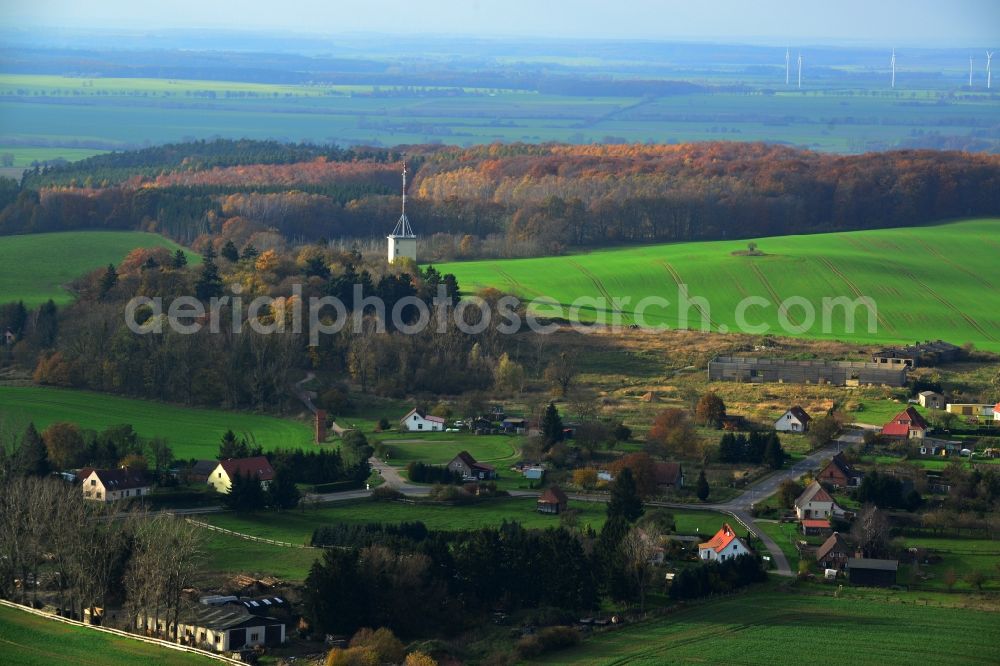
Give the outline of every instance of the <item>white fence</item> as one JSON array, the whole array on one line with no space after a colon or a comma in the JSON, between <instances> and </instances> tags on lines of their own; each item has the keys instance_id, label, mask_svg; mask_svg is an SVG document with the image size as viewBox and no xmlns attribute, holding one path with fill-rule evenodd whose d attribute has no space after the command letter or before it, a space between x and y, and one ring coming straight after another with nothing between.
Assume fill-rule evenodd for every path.
<instances>
[{"instance_id":1,"label":"white fence","mask_svg":"<svg viewBox=\"0 0 1000 666\"><path fill-rule=\"evenodd\" d=\"M245 663L222 655L160 639L148 637L112 628L96 626L72 619L62 617L40 610L18 604L5 600L0 600L0 605L36 615L47 619L81 627L89 630L102 632L133 640L155 645L165 648L202 656L229 664L241 665Z\"/></svg>"},{"instance_id":2,"label":"white fence","mask_svg":"<svg viewBox=\"0 0 1000 666\"><path fill-rule=\"evenodd\" d=\"M310 545L298 544L259 537L231 530L200 521L189 518L185 518L186 522L205 529L230 535L239 538L264 543L281 547L304 549L322 550L322 548Z\"/></svg>"}]
</instances>

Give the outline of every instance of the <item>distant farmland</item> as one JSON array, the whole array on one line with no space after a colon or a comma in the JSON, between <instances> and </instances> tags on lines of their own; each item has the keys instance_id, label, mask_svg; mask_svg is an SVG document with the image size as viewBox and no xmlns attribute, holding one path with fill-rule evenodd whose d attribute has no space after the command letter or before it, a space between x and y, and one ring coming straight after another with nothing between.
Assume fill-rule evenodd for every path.
<instances>
[{"instance_id":1,"label":"distant farmland","mask_svg":"<svg viewBox=\"0 0 1000 666\"><path fill-rule=\"evenodd\" d=\"M143 232L77 231L10 236L0 236L0 303L22 300L30 307L51 299L60 304L70 302L74 296L63 287L69 282L95 269L118 263L133 249L143 247L165 247L173 251L181 246L157 234ZM199 261L200 257L188 251L189 262Z\"/></svg>"},{"instance_id":2,"label":"distant farmland","mask_svg":"<svg viewBox=\"0 0 1000 666\"><path fill-rule=\"evenodd\" d=\"M65 421L76 423L84 428L99 430L118 424L131 424L139 435L148 438L159 436L167 439L177 459L215 458L222 435L229 429L252 440L267 450L279 448L301 448L312 444L312 430L303 422L257 414L185 407L169 404L90 392L44 387L0 387L0 419L9 418L15 423L33 421L40 430L55 422Z\"/></svg>"},{"instance_id":3,"label":"distant farmland","mask_svg":"<svg viewBox=\"0 0 1000 666\"><path fill-rule=\"evenodd\" d=\"M529 298L544 296L554 299L564 317L572 300L581 297L629 297L632 302L620 308L624 325L635 321L635 303L649 295L670 299L670 307L651 306L645 313L646 325L678 327L677 284L687 284L690 297L703 297L708 301L707 323L713 331L739 331L736 319L737 304L746 297L763 297L772 305L747 308L745 323L770 326L769 334L782 335L777 305L797 296L811 303L816 313L816 323L798 336L866 343L903 342L942 338L957 344L971 342L981 349L1000 351L1000 272L997 268L999 219L983 219L937 226L756 239L760 257L735 254L747 249L747 241L723 241L659 245L598 251L587 254L549 258L449 263L438 265L441 271L454 273L465 293L491 286ZM877 307L877 332L869 334L867 310L860 308L855 312L853 333L847 330L843 308L834 309L829 332L821 331L823 297L864 297L873 299ZM806 325L803 307L791 306L784 313L793 327ZM702 328L703 313L695 306L689 310L688 328ZM583 308L577 317L585 322L593 319L593 308Z\"/></svg>"}]
</instances>

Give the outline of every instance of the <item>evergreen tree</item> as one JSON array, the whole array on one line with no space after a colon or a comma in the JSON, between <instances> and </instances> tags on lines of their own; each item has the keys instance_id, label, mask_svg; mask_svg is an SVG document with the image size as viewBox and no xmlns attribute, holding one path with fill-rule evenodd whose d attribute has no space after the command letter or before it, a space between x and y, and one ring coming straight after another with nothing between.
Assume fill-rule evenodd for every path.
<instances>
[{"instance_id":1,"label":"evergreen tree","mask_svg":"<svg viewBox=\"0 0 1000 666\"><path fill-rule=\"evenodd\" d=\"M239 252L232 240L228 240L223 246L220 252L220 256L234 263L240 260Z\"/></svg>"},{"instance_id":2,"label":"evergreen tree","mask_svg":"<svg viewBox=\"0 0 1000 666\"><path fill-rule=\"evenodd\" d=\"M174 253L171 264L173 268L178 269L185 267L187 264L187 259L186 255L183 250L179 249Z\"/></svg>"},{"instance_id":3,"label":"evergreen tree","mask_svg":"<svg viewBox=\"0 0 1000 666\"><path fill-rule=\"evenodd\" d=\"M307 259L304 273L306 277L318 277L324 280L329 279L331 272L324 259L325 258L313 256Z\"/></svg>"},{"instance_id":4,"label":"evergreen tree","mask_svg":"<svg viewBox=\"0 0 1000 666\"><path fill-rule=\"evenodd\" d=\"M764 454L764 462L773 470L781 469L784 463L785 453L782 447L777 433L773 432L767 438Z\"/></svg>"},{"instance_id":5,"label":"evergreen tree","mask_svg":"<svg viewBox=\"0 0 1000 666\"><path fill-rule=\"evenodd\" d=\"M54 345L58 331L57 305L50 299L40 306L37 312L34 329L34 336L38 345L43 348L49 348Z\"/></svg>"},{"instance_id":6,"label":"evergreen tree","mask_svg":"<svg viewBox=\"0 0 1000 666\"><path fill-rule=\"evenodd\" d=\"M563 436L563 424L559 413L553 402L550 402L546 409L542 420L541 427L542 433L546 446L550 446L555 443L561 441Z\"/></svg>"},{"instance_id":7,"label":"evergreen tree","mask_svg":"<svg viewBox=\"0 0 1000 666\"><path fill-rule=\"evenodd\" d=\"M606 509L608 518L621 517L629 522L633 522L643 515L644 511L642 502L631 469L626 467L617 475L610 489L610 500Z\"/></svg>"},{"instance_id":8,"label":"evergreen tree","mask_svg":"<svg viewBox=\"0 0 1000 666\"><path fill-rule=\"evenodd\" d=\"M223 292L222 282L217 266L214 261L215 253L209 248L203 256L203 263L201 273L195 285L196 296L200 300L205 301L211 298L220 296Z\"/></svg>"},{"instance_id":9,"label":"evergreen tree","mask_svg":"<svg viewBox=\"0 0 1000 666\"><path fill-rule=\"evenodd\" d=\"M245 438L238 438L230 428L222 437L217 457L221 460L232 458L241 458L248 457L250 452L247 442Z\"/></svg>"},{"instance_id":10,"label":"evergreen tree","mask_svg":"<svg viewBox=\"0 0 1000 666\"><path fill-rule=\"evenodd\" d=\"M262 487L260 482L256 477L237 474L232 479L230 491L224 496L224 505L228 508L239 513L251 513L263 509L267 503L267 495Z\"/></svg>"},{"instance_id":11,"label":"evergreen tree","mask_svg":"<svg viewBox=\"0 0 1000 666\"><path fill-rule=\"evenodd\" d=\"M107 295L110 291L118 282L118 275L114 265L109 263L105 272L100 281L100 297L102 298Z\"/></svg>"},{"instance_id":12,"label":"evergreen tree","mask_svg":"<svg viewBox=\"0 0 1000 666\"><path fill-rule=\"evenodd\" d=\"M703 502L707 500L710 494L710 488L705 475L704 469L701 469L696 486L696 494L699 500Z\"/></svg>"},{"instance_id":13,"label":"evergreen tree","mask_svg":"<svg viewBox=\"0 0 1000 666\"><path fill-rule=\"evenodd\" d=\"M245 247L242 254L242 259L247 260L252 260L256 258L259 254L258 250L251 244Z\"/></svg>"},{"instance_id":14,"label":"evergreen tree","mask_svg":"<svg viewBox=\"0 0 1000 666\"><path fill-rule=\"evenodd\" d=\"M45 476L51 471L46 447L41 436L32 421L28 426L11 460L11 467L13 474L23 476Z\"/></svg>"},{"instance_id":15,"label":"evergreen tree","mask_svg":"<svg viewBox=\"0 0 1000 666\"><path fill-rule=\"evenodd\" d=\"M301 495L295 484L292 474L286 468L282 467L277 470L275 476L268 489L269 503L270 507L278 510L283 510L295 508L298 505Z\"/></svg>"},{"instance_id":16,"label":"evergreen tree","mask_svg":"<svg viewBox=\"0 0 1000 666\"><path fill-rule=\"evenodd\" d=\"M630 592L630 582L626 572L626 562L620 547L629 530L629 522L623 515L609 516L599 535L594 547L594 571L603 589L611 596L616 599L628 599Z\"/></svg>"}]
</instances>

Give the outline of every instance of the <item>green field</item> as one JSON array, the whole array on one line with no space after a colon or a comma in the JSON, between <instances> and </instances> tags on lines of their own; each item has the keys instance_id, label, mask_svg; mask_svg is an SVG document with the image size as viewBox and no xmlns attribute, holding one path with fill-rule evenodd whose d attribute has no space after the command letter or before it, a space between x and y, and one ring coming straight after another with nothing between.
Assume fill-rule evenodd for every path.
<instances>
[{"instance_id":1,"label":"green field","mask_svg":"<svg viewBox=\"0 0 1000 666\"><path fill-rule=\"evenodd\" d=\"M51 299L60 304L70 302L74 296L63 287L71 281L93 270L121 261L131 250L141 247L165 247L175 252L180 246L158 234L139 232L84 231L5 236L0 236L0 303L22 300L30 307ZM198 255L187 252L189 262L201 261Z\"/></svg>"},{"instance_id":2,"label":"green field","mask_svg":"<svg viewBox=\"0 0 1000 666\"><path fill-rule=\"evenodd\" d=\"M608 139L618 142L726 140L784 142L825 151L856 152L890 147L924 133L965 136L980 129L983 117L995 117L995 105L988 96L941 89L941 79L933 76L905 91L871 90L858 81L827 90L774 91L775 77L728 71L721 65L718 72L672 72L669 77L707 83L753 83L761 87L755 94L730 93L621 97L598 97L467 87L437 95L435 86L421 86L419 90L372 95L373 85L282 85L224 81L0 74L0 145L56 147L88 145L108 149L218 135L222 137L394 145L438 141L463 145L501 141L593 143Z\"/></svg>"},{"instance_id":3,"label":"green field","mask_svg":"<svg viewBox=\"0 0 1000 666\"><path fill-rule=\"evenodd\" d=\"M314 561L322 556L322 552L315 549L302 549L277 546L205 530L205 550L206 560L200 570L209 580L217 581L217 577L228 577L235 574L245 574L259 576L270 576L289 581L304 581Z\"/></svg>"},{"instance_id":4,"label":"green field","mask_svg":"<svg viewBox=\"0 0 1000 666\"><path fill-rule=\"evenodd\" d=\"M981 664L992 659L983 652L1000 640L1000 617L994 612L919 605L919 597L906 595L834 598L830 592L821 597L788 592L752 592L682 610L663 618L594 636L576 648L555 653L537 663L583 666L622 664L710 663L721 664L761 664L806 663L830 654L847 663L909 666L918 663Z\"/></svg>"},{"instance_id":5,"label":"green field","mask_svg":"<svg viewBox=\"0 0 1000 666\"><path fill-rule=\"evenodd\" d=\"M20 387L0 386L0 416L24 422L32 421L41 429L55 422L66 421L76 423L84 428L99 430L112 425L128 423L143 437L166 437L177 459L215 458L222 435L229 429L239 434L243 434L266 449L307 447L312 445L313 437L311 427L303 422L257 414L185 407L176 405L90 392L46 387Z\"/></svg>"},{"instance_id":6,"label":"green field","mask_svg":"<svg viewBox=\"0 0 1000 666\"><path fill-rule=\"evenodd\" d=\"M13 666L50 666L91 664L105 666L132 666L138 663L153 663L170 666L219 664L215 660L120 637L89 629L39 617L29 613L7 607L0 607L0 662Z\"/></svg>"},{"instance_id":7,"label":"green field","mask_svg":"<svg viewBox=\"0 0 1000 666\"><path fill-rule=\"evenodd\" d=\"M494 435L485 435L477 436L467 431L463 432L412 436L408 434L401 434L383 438L383 442L389 454L387 463L403 466L412 461L418 460L428 464L442 465L448 463L462 450L468 451L477 461L494 464L502 476L512 474L504 469L515 462L519 454L519 445L524 439L516 436Z\"/></svg>"},{"instance_id":8,"label":"green field","mask_svg":"<svg viewBox=\"0 0 1000 666\"><path fill-rule=\"evenodd\" d=\"M714 331L764 333L867 343L899 343L942 338L957 344L971 342L982 349L1000 352L1000 274L997 269L999 219L982 219L936 226L757 239L758 249L767 256L750 257L732 254L746 249L747 241L698 242L615 249L563 257L450 263L437 266L443 272L453 272L466 292L492 285L528 299L544 296L558 304L539 311L569 316L569 305L579 297L630 298L630 302L620 308L624 325L636 320L636 304L645 297L656 296L670 300L670 306L651 305L645 312L645 325L677 328L687 313L687 328L703 328L703 311L693 305L689 310L678 306L678 283L688 284L689 298L702 297L707 301L707 327ZM868 309L859 306L849 322L843 307L836 307L830 316L823 317L823 298L863 296L873 299L878 315L874 332L868 332ZM784 312L791 327L780 325L779 305L794 297L807 300L816 318L810 326L804 306L791 304ZM768 306L753 305L744 311L746 324L753 328L740 327L737 307L746 296L766 299ZM577 314L580 321L594 320L594 305L588 304Z\"/></svg>"},{"instance_id":9,"label":"green field","mask_svg":"<svg viewBox=\"0 0 1000 666\"><path fill-rule=\"evenodd\" d=\"M308 543L315 528L325 525L340 523L355 524L376 523L397 524L403 522L421 521L431 530L462 530L499 525L503 521L516 521L528 528L556 527L561 523L559 517L537 513L536 500L531 497L501 499L466 505L450 506L441 504L381 502L366 500L333 503L317 509L304 509L280 513L263 513L252 515L212 514L205 517L206 521L224 528L255 536L300 544ZM678 534L713 534L720 528L725 517L714 512L693 510L669 510L675 517ZM570 508L578 511L578 526L583 527L589 524L597 531L604 525L606 507L603 502L589 502L570 500Z\"/></svg>"},{"instance_id":10,"label":"green field","mask_svg":"<svg viewBox=\"0 0 1000 666\"><path fill-rule=\"evenodd\" d=\"M948 589L944 581L945 573L952 569L958 578L954 591L970 591L974 588L962 579L970 572L977 571L984 573L987 579L983 586L983 590L1000 590L1000 569L996 568L1000 560L1000 542L991 540L978 539L926 537L908 537L903 541L906 547L917 547L929 549L942 558L942 562L930 565L921 565L919 569L922 575L911 582L920 588L943 591ZM900 580L904 583L910 582L907 577L912 567L907 565L900 567Z\"/></svg>"}]
</instances>

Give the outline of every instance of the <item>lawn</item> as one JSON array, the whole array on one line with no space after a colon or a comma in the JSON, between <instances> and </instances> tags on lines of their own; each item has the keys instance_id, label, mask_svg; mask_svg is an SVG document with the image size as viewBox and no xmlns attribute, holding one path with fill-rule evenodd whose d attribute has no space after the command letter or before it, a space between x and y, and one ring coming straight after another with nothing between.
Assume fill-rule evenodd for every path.
<instances>
[{"instance_id":1,"label":"lawn","mask_svg":"<svg viewBox=\"0 0 1000 666\"><path fill-rule=\"evenodd\" d=\"M421 521L431 530L466 530L498 525L505 520L518 522L530 529L560 526L560 517L541 514L535 510L536 502L533 497L500 499L467 505L452 506L429 503L376 502L369 500L332 503L322 507L279 513L262 513L253 515L211 514L203 518L208 522L232 530L260 537L301 544L308 543L315 528L330 524L394 523ZM714 534L726 519L723 515L707 511L666 509L675 517L678 534ZM605 520L605 503L570 500L570 508L578 511L578 526L582 528L588 525L599 531Z\"/></svg>"},{"instance_id":2,"label":"lawn","mask_svg":"<svg viewBox=\"0 0 1000 666\"><path fill-rule=\"evenodd\" d=\"M831 592L816 595L760 590L684 609L665 617L597 635L575 648L559 652L533 663L591 666L614 664L716 663L723 664L774 664L800 662L810 659L809 655L835 654L846 663L908 666L917 663L980 664L990 660L986 651L1000 639L1000 617L995 612L918 605L916 597L906 595L866 598L834 598ZM800 657L790 656L801 650Z\"/></svg>"},{"instance_id":3,"label":"lawn","mask_svg":"<svg viewBox=\"0 0 1000 666\"><path fill-rule=\"evenodd\" d=\"M142 437L166 437L177 459L202 458L215 458L221 437L227 429L243 434L266 449L307 447L312 445L313 437L311 427L304 422L250 413L194 408L91 392L47 387L20 387L0 386L0 416L24 422L33 421L39 429L60 421L74 422L84 428L99 430L115 424L131 424Z\"/></svg>"},{"instance_id":4,"label":"lawn","mask_svg":"<svg viewBox=\"0 0 1000 666\"><path fill-rule=\"evenodd\" d=\"M5 664L23 666L49 666L90 664L104 666L133 666L138 663L154 663L165 666L200 665L218 664L219 662L202 656L189 654L89 629L39 617L30 613L0 606L0 660Z\"/></svg>"},{"instance_id":5,"label":"lawn","mask_svg":"<svg viewBox=\"0 0 1000 666\"><path fill-rule=\"evenodd\" d=\"M1000 569L996 568L1000 560L1000 541L980 539L921 537L906 537L903 541L905 547L917 547L930 549L943 558L941 563L929 565L920 565L920 571L926 576L912 581L922 589L945 591L947 587L944 582L945 573L952 569L959 578L954 588L955 591L970 591L973 587L963 580L964 576L972 571L980 571L986 575L988 581L982 586L984 590L1000 590ZM909 583L910 566L901 566L899 577L900 583Z\"/></svg>"},{"instance_id":6,"label":"lawn","mask_svg":"<svg viewBox=\"0 0 1000 666\"><path fill-rule=\"evenodd\" d=\"M68 232L5 236L0 237L0 303L22 300L30 307L51 299L60 304L69 303L74 297L65 287L67 283L95 269L105 267L110 263L118 264L132 249L143 247L165 247L173 251L180 249L179 245L155 233L119 231L74 231ZM198 255L187 252L189 262L201 261Z\"/></svg>"},{"instance_id":7,"label":"lawn","mask_svg":"<svg viewBox=\"0 0 1000 666\"><path fill-rule=\"evenodd\" d=\"M218 576L228 576L236 574L247 574L259 576L270 576L289 581L304 581L314 561L322 556L322 552L315 549L304 549L283 547L249 540L221 533L204 530L206 559L201 572L207 577L213 579Z\"/></svg>"},{"instance_id":8,"label":"lawn","mask_svg":"<svg viewBox=\"0 0 1000 666\"><path fill-rule=\"evenodd\" d=\"M900 343L943 338L958 344L971 342L980 348L1000 352L1000 291L994 283L996 248L984 241L1000 232L1000 219L981 219L934 226L755 239L762 256L738 256L733 253L747 249L747 240L665 244L605 250L570 256L438 264L439 271L454 273L466 293L491 285L529 299L544 295L556 304L544 312L569 316L569 305L578 297L630 298L621 310L625 324L637 321L639 301L647 297L668 298L672 306L651 305L637 323L668 328L700 328L703 323L702 310L679 308L678 284L686 284L691 298L704 297L708 306L704 323L714 331L741 331L738 313L747 325L764 325L753 333L791 334L818 339L834 339L863 343ZM859 306L849 318L840 306L824 317L823 298L871 297L878 312L870 331L868 309ZM797 332L780 325L779 304L794 296L805 300L815 316L811 326L804 306L797 305L788 312L790 322L803 324ZM746 297L762 297L769 305L738 308ZM905 295L917 292L925 296L916 311ZM933 281L923 279L928 259L936 266ZM593 305L577 313L580 320L594 320Z\"/></svg>"},{"instance_id":9,"label":"lawn","mask_svg":"<svg viewBox=\"0 0 1000 666\"><path fill-rule=\"evenodd\" d=\"M404 466L412 461L418 460L428 464L444 465L448 463L462 450L468 451L477 461L494 464L502 476L515 474L504 469L515 463L519 455L519 445L524 439L516 436L496 435L483 435L477 436L467 431L456 433L443 433L431 435L420 435L402 434L386 437L382 440L388 454L388 462L393 465Z\"/></svg>"}]
</instances>

